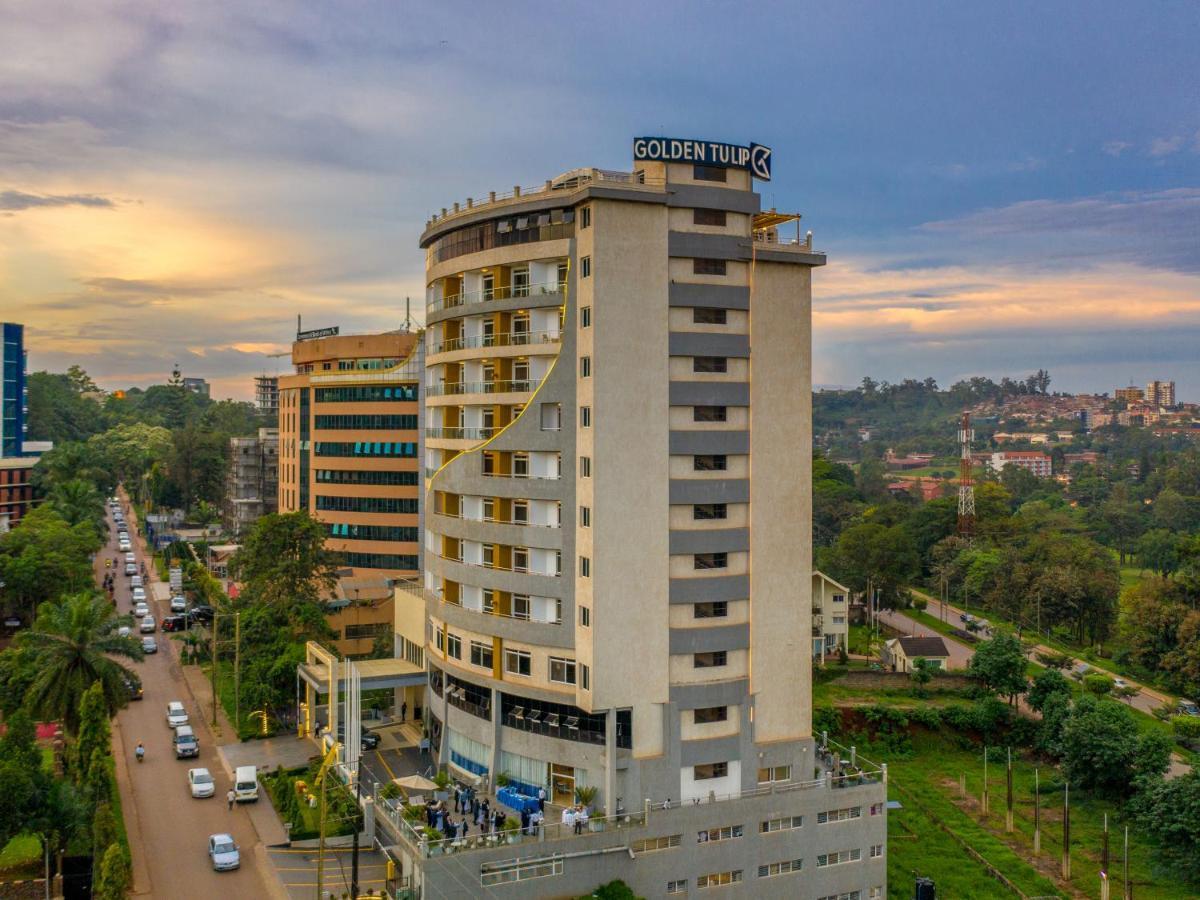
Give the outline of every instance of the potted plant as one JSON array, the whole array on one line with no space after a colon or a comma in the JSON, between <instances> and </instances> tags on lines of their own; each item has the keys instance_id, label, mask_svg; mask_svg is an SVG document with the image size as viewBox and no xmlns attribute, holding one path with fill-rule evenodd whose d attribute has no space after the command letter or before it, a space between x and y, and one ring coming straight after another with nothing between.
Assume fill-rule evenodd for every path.
<instances>
[{"instance_id":1,"label":"potted plant","mask_svg":"<svg viewBox=\"0 0 1200 900\"><path fill-rule=\"evenodd\" d=\"M448 790L451 783L451 780L444 770L440 770L434 775L433 779L438 789L435 793L435 798L440 801L446 801L449 796Z\"/></svg>"},{"instance_id":2,"label":"potted plant","mask_svg":"<svg viewBox=\"0 0 1200 900\"><path fill-rule=\"evenodd\" d=\"M604 823L591 818L593 811L596 798L598 794L598 788L595 786L577 786L574 793L576 802L584 807L587 812L588 818L588 827L589 831L598 831L603 829Z\"/></svg>"},{"instance_id":3,"label":"potted plant","mask_svg":"<svg viewBox=\"0 0 1200 900\"><path fill-rule=\"evenodd\" d=\"M496 775L496 784L498 788L507 787L511 782L511 777L505 772L501 772Z\"/></svg>"},{"instance_id":4,"label":"potted plant","mask_svg":"<svg viewBox=\"0 0 1200 900\"><path fill-rule=\"evenodd\" d=\"M506 817L501 824L500 830L504 835L508 843L513 844L517 843L519 839L518 828L518 822L511 817Z\"/></svg>"}]
</instances>

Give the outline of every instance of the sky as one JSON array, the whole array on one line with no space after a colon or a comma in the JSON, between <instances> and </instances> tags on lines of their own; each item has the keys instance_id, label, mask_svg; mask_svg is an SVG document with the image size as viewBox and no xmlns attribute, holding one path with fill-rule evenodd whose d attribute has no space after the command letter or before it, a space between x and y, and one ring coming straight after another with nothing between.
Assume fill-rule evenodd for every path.
<instances>
[{"instance_id":1,"label":"sky","mask_svg":"<svg viewBox=\"0 0 1200 900\"><path fill-rule=\"evenodd\" d=\"M1098 391L1157 378L1177 380L1181 398L1200 401L1200 117L1200 17L1194 3L1038 2L565 2L460 3L182 0L174 3L0 0L0 320L25 322L31 370L83 365L105 389L163 382L174 365L212 382L214 396L251 397L253 374L288 371L287 349L299 314L308 328L339 324L343 332L392 329L403 323L406 296L421 319L424 257L416 242L430 213L459 200L540 182L579 165L629 170L634 136L661 135L771 145L775 180L757 184L765 205L799 213L830 261L814 275L814 381L824 385L933 376L945 386L963 377L1051 371L1053 390Z\"/></svg>"}]
</instances>

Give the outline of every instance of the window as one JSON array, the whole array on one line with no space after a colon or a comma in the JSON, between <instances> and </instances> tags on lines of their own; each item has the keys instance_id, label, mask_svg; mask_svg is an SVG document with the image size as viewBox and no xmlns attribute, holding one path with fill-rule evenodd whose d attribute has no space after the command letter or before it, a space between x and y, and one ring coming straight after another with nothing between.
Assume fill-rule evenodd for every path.
<instances>
[{"instance_id":1,"label":"window","mask_svg":"<svg viewBox=\"0 0 1200 900\"><path fill-rule=\"evenodd\" d=\"M724 706L719 707L699 708L693 710L693 719L695 724L705 724L728 721L728 707Z\"/></svg>"},{"instance_id":2,"label":"window","mask_svg":"<svg viewBox=\"0 0 1200 900\"><path fill-rule=\"evenodd\" d=\"M667 881L666 892L668 894L686 894L688 883L686 879Z\"/></svg>"},{"instance_id":3,"label":"window","mask_svg":"<svg viewBox=\"0 0 1200 900\"><path fill-rule=\"evenodd\" d=\"M513 618L528 620L530 617L530 603L528 595L518 594L511 594L511 613Z\"/></svg>"},{"instance_id":4,"label":"window","mask_svg":"<svg viewBox=\"0 0 1200 900\"><path fill-rule=\"evenodd\" d=\"M766 767L758 769L758 784L766 784L780 782L785 782L791 779L791 766L776 766L774 767Z\"/></svg>"},{"instance_id":5,"label":"window","mask_svg":"<svg viewBox=\"0 0 1200 900\"><path fill-rule=\"evenodd\" d=\"M585 690L590 690L590 669L588 665L584 664L580 664L579 667L580 683L580 687Z\"/></svg>"},{"instance_id":6,"label":"window","mask_svg":"<svg viewBox=\"0 0 1200 900\"><path fill-rule=\"evenodd\" d=\"M586 578L590 577L590 558L582 556L579 559L579 566L580 576Z\"/></svg>"},{"instance_id":7,"label":"window","mask_svg":"<svg viewBox=\"0 0 1200 900\"><path fill-rule=\"evenodd\" d=\"M563 856L559 854L540 858L502 861L495 863L483 863L480 867L481 884L486 887L536 878L562 875L564 868Z\"/></svg>"},{"instance_id":8,"label":"window","mask_svg":"<svg viewBox=\"0 0 1200 900\"><path fill-rule=\"evenodd\" d=\"M346 625L344 635L347 640L353 639L372 638L382 634L388 634L392 633L392 627L389 623L383 622L376 623Z\"/></svg>"},{"instance_id":9,"label":"window","mask_svg":"<svg viewBox=\"0 0 1200 900\"><path fill-rule=\"evenodd\" d=\"M576 684L576 665L575 661L563 658L549 657L549 680L552 682L572 685Z\"/></svg>"},{"instance_id":10,"label":"window","mask_svg":"<svg viewBox=\"0 0 1200 900\"><path fill-rule=\"evenodd\" d=\"M694 165L693 176L694 180L725 183L727 179L727 171L724 167L710 166L698 164Z\"/></svg>"},{"instance_id":11,"label":"window","mask_svg":"<svg viewBox=\"0 0 1200 900\"><path fill-rule=\"evenodd\" d=\"M764 834L801 828L803 825L803 816L790 816L767 820L760 822L760 833Z\"/></svg>"},{"instance_id":12,"label":"window","mask_svg":"<svg viewBox=\"0 0 1200 900\"><path fill-rule=\"evenodd\" d=\"M741 870L737 870L697 876L697 888L701 889L726 885L737 883L741 883L743 874Z\"/></svg>"},{"instance_id":13,"label":"window","mask_svg":"<svg viewBox=\"0 0 1200 900\"><path fill-rule=\"evenodd\" d=\"M528 477L529 473L529 457L527 453L521 452L515 452L512 458L512 472L515 477Z\"/></svg>"},{"instance_id":14,"label":"window","mask_svg":"<svg viewBox=\"0 0 1200 900\"><path fill-rule=\"evenodd\" d=\"M728 369L728 362L726 357L700 356L693 358L693 373L727 373Z\"/></svg>"},{"instance_id":15,"label":"window","mask_svg":"<svg viewBox=\"0 0 1200 900\"><path fill-rule=\"evenodd\" d=\"M704 275L725 276L727 273L727 264L725 260L705 259L695 258L693 261L693 273L697 275Z\"/></svg>"},{"instance_id":16,"label":"window","mask_svg":"<svg viewBox=\"0 0 1200 900\"><path fill-rule=\"evenodd\" d=\"M725 226L727 217L726 211L715 209L697 208L693 210L693 222L696 225L713 226Z\"/></svg>"},{"instance_id":17,"label":"window","mask_svg":"<svg viewBox=\"0 0 1200 900\"><path fill-rule=\"evenodd\" d=\"M591 360L590 356L582 356L580 359L580 378L586 378L591 377Z\"/></svg>"},{"instance_id":18,"label":"window","mask_svg":"<svg viewBox=\"0 0 1200 900\"><path fill-rule=\"evenodd\" d=\"M861 892L857 890L845 892L837 894L820 897L818 900L860 900L861 896Z\"/></svg>"},{"instance_id":19,"label":"window","mask_svg":"<svg viewBox=\"0 0 1200 900\"><path fill-rule=\"evenodd\" d=\"M817 815L817 823L821 824L834 823L861 818L861 807L850 807L820 812Z\"/></svg>"},{"instance_id":20,"label":"window","mask_svg":"<svg viewBox=\"0 0 1200 900\"><path fill-rule=\"evenodd\" d=\"M693 324L708 324L723 325L727 324L727 310L723 308L715 308L697 307L693 309Z\"/></svg>"},{"instance_id":21,"label":"window","mask_svg":"<svg viewBox=\"0 0 1200 900\"><path fill-rule=\"evenodd\" d=\"M762 878L782 875L801 871L802 865L802 860L798 859L758 866L758 877Z\"/></svg>"},{"instance_id":22,"label":"window","mask_svg":"<svg viewBox=\"0 0 1200 900\"><path fill-rule=\"evenodd\" d=\"M868 900L883 900L883 890L882 886L875 886L869 889L869 893Z\"/></svg>"},{"instance_id":23,"label":"window","mask_svg":"<svg viewBox=\"0 0 1200 900\"><path fill-rule=\"evenodd\" d=\"M472 641L470 647L470 660L471 664L482 668L493 669L493 646L476 641Z\"/></svg>"},{"instance_id":24,"label":"window","mask_svg":"<svg viewBox=\"0 0 1200 900\"><path fill-rule=\"evenodd\" d=\"M735 825L709 829L698 832L698 843L715 842L743 838L743 825Z\"/></svg>"},{"instance_id":25,"label":"window","mask_svg":"<svg viewBox=\"0 0 1200 900\"><path fill-rule=\"evenodd\" d=\"M694 618L722 618L728 616L728 605L727 601L705 601L694 604L693 611Z\"/></svg>"},{"instance_id":26,"label":"window","mask_svg":"<svg viewBox=\"0 0 1200 900\"><path fill-rule=\"evenodd\" d=\"M590 608L585 606L579 606L579 619L581 627L590 627L591 621L591 615Z\"/></svg>"},{"instance_id":27,"label":"window","mask_svg":"<svg viewBox=\"0 0 1200 900\"><path fill-rule=\"evenodd\" d=\"M590 256L584 256L580 262L580 272L581 278L587 278L591 276L591 260Z\"/></svg>"},{"instance_id":28,"label":"window","mask_svg":"<svg viewBox=\"0 0 1200 900\"><path fill-rule=\"evenodd\" d=\"M434 629L436 647L439 651L443 651L445 642L444 640L445 636L443 630L439 628Z\"/></svg>"},{"instance_id":29,"label":"window","mask_svg":"<svg viewBox=\"0 0 1200 900\"><path fill-rule=\"evenodd\" d=\"M527 677L531 676L531 655L528 651L506 649L504 652L504 663L505 673Z\"/></svg>"},{"instance_id":30,"label":"window","mask_svg":"<svg viewBox=\"0 0 1200 900\"><path fill-rule=\"evenodd\" d=\"M884 803L875 803L870 806L869 813L873 816L882 814L884 809Z\"/></svg>"},{"instance_id":31,"label":"window","mask_svg":"<svg viewBox=\"0 0 1200 900\"><path fill-rule=\"evenodd\" d=\"M877 844L870 847L869 856L872 859L883 857L884 846L881 844Z\"/></svg>"},{"instance_id":32,"label":"window","mask_svg":"<svg viewBox=\"0 0 1200 900\"><path fill-rule=\"evenodd\" d=\"M557 284L560 292L564 290L567 284L569 268L568 263L564 262L560 262L557 266Z\"/></svg>"},{"instance_id":33,"label":"window","mask_svg":"<svg viewBox=\"0 0 1200 900\"><path fill-rule=\"evenodd\" d=\"M529 568L528 553L528 548L518 548L514 547L512 553L512 571L517 572L528 572Z\"/></svg>"},{"instance_id":34,"label":"window","mask_svg":"<svg viewBox=\"0 0 1200 900\"><path fill-rule=\"evenodd\" d=\"M580 477L587 478L591 477L591 458L586 456L581 456L579 460L580 466Z\"/></svg>"},{"instance_id":35,"label":"window","mask_svg":"<svg viewBox=\"0 0 1200 900\"><path fill-rule=\"evenodd\" d=\"M585 206L580 209L579 221L581 230L591 226L591 210L590 206Z\"/></svg>"},{"instance_id":36,"label":"window","mask_svg":"<svg viewBox=\"0 0 1200 900\"><path fill-rule=\"evenodd\" d=\"M693 507L693 516L694 520L702 520L723 519L727 519L727 505L723 503L716 503L712 504L695 504Z\"/></svg>"},{"instance_id":37,"label":"window","mask_svg":"<svg viewBox=\"0 0 1200 900\"><path fill-rule=\"evenodd\" d=\"M694 471L727 471L727 456L723 454L709 455L695 455L693 459Z\"/></svg>"},{"instance_id":38,"label":"window","mask_svg":"<svg viewBox=\"0 0 1200 900\"><path fill-rule=\"evenodd\" d=\"M529 501L524 499L514 499L512 502L512 520L514 523L525 524L529 522Z\"/></svg>"},{"instance_id":39,"label":"window","mask_svg":"<svg viewBox=\"0 0 1200 900\"><path fill-rule=\"evenodd\" d=\"M581 307L580 312L580 328L587 328L591 327L591 305Z\"/></svg>"},{"instance_id":40,"label":"window","mask_svg":"<svg viewBox=\"0 0 1200 900\"><path fill-rule=\"evenodd\" d=\"M725 552L716 552L714 553L702 553L694 554L694 570L723 569L728 567L728 554Z\"/></svg>"},{"instance_id":41,"label":"window","mask_svg":"<svg viewBox=\"0 0 1200 900\"><path fill-rule=\"evenodd\" d=\"M579 510L579 518L581 527L590 527L590 507L580 505Z\"/></svg>"},{"instance_id":42,"label":"window","mask_svg":"<svg viewBox=\"0 0 1200 900\"><path fill-rule=\"evenodd\" d=\"M586 428L591 426L591 410L590 406L581 406L579 411L580 413L580 426Z\"/></svg>"},{"instance_id":43,"label":"window","mask_svg":"<svg viewBox=\"0 0 1200 900\"><path fill-rule=\"evenodd\" d=\"M558 431L561 427L561 405L558 403L542 403L540 407L540 426L542 431Z\"/></svg>"},{"instance_id":44,"label":"window","mask_svg":"<svg viewBox=\"0 0 1200 900\"><path fill-rule=\"evenodd\" d=\"M654 852L672 848L679 847L681 843L681 835L675 835L665 836L654 838L649 838L632 842L630 846L630 850L635 853L643 853Z\"/></svg>"},{"instance_id":45,"label":"window","mask_svg":"<svg viewBox=\"0 0 1200 900\"><path fill-rule=\"evenodd\" d=\"M723 406L693 406L693 422L711 422L718 423L727 421L727 407Z\"/></svg>"},{"instance_id":46,"label":"window","mask_svg":"<svg viewBox=\"0 0 1200 900\"><path fill-rule=\"evenodd\" d=\"M820 868L853 862L861 860L861 850L857 848L839 851L831 853L819 855L817 859L817 867Z\"/></svg>"},{"instance_id":47,"label":"window","mask_svg":"<svg viewBox=\"0 0 1200 900\"><path fill-rule=\"evenodd\" d=\"M694 668L724 667L727 663L727 651L710 651L708 652L700 652L693 655Z\"/></svg>"},{"instance_id":48,"label":"window","mask_svg":"<svg viewBox=\"0 0 1200 900\"><path fill-rule=\"evenodd\" d=\"M460 660L462 659L461 638L454 634L447 634L446 639L446 652L449 657Z\"/></svg>"},{"instance_id":49,"label":"window","mask_svg":"<svg viewBox=\"0 0 1200 900\"><path fill-rule=\"evenodd\" d=\"M530 274L527 268L514 269L511 274L512 296L517 297L525 297L529 295L530 279Z\"/></svg>"}]
</instances>

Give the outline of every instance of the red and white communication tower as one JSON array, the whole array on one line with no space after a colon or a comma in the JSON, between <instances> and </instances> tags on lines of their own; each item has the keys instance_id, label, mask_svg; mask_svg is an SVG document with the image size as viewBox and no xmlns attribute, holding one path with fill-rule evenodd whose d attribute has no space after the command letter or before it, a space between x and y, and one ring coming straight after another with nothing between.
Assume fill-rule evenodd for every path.
<instances>
[{"instance_id":1,"label":"red and white communication tower","mask_svg":"<svg viewBox=\"0 0 1200 900\"><path fill-rule=\"evenodd\" d=\"M960 447L960 461L958 501L957 531L959 536L969 540L973 534L975 518L975 502L971 450L974 434L970 421L970 413L964 411L958 433L958 440Z\"/></svg>"}]
</instances>

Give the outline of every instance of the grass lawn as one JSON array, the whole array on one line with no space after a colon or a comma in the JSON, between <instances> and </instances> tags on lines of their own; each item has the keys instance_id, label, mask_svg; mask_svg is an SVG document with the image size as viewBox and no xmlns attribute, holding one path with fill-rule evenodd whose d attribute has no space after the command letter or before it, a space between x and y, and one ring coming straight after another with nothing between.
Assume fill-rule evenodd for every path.
<instances>
[{"instance_id":1,"label":"grass lawn","mask_svg":"<svg viewBox=\"0 0 1200 900\"><path fill-rule=\"evenodd\" d=\"M1002 750L994 748L989 771L990 813L981 816L978 803L983 784L982 751L961 749L941 736L922 734L914 738L914 752L910 759L889 760L889 796L902 802L904 809L889 812L889 895L894 898L911 898L914 873L934 878L941 896L983 898L1013 896L940 827L939 823L971 847L1029 896L1059 896L1065 891L1057 876L1061 847L1061 789L1053 791L1055 771L1047 765L1041 765L1042 852L1036 857L1032 850L1034 762L1014 758L1015 832L1005 834L1005 777ZM1104 814L1109 813L1112 859L1111 870L1118 873L1124 826L1114 805L1072 794L1072 865L1071 894L1088 897L1100 897L1098 873ZM1131 832L1130 870L1136 896L1151 896L1168 900L1197 897L1198 889L1153 873L1151 850ZM959 777L966 774L967 797L959 796ZM1119 881L1111 895L1120 896Z\"/></svg>"},{"instance_id":2,"label":"grass lawn","mask_svg":"<svg viewBox=\"0 0 1200 900\"><path fill-rule=\"evenodd\" d=\"M0 851L0 871L10 877L14 872L27 872L36 876L41 873L43 860L41 845L37 836L31 835L18 835L10 840L6 846Z\"/></svg>"}]
</instances>

